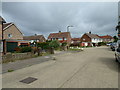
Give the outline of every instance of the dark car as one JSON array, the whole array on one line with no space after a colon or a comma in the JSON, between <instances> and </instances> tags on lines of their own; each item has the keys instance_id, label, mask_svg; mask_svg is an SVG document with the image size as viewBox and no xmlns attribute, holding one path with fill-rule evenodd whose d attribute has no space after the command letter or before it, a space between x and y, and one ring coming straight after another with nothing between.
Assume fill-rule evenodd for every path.
<instances>
[{"instance_id":1,"label":"dark car","mask_svg":"<svg viewBox=\"0 0 120 90\"><path fill-rule=\"evenodd\" d=\"M115 42L111 44L110 47L112 50L112 51L116 51L115 50L117 43Z\"/></svg>"},{"instance_id":2,"label":"dark car","mask_svg":"<svg viewBox=\"0 0 120 90\"><path fill-rule=\"evenodd\" d=\"M115 57L116 61L120 63L120 40L118 40L117 43L115 50Z\"/></svg>"}]
</instances>

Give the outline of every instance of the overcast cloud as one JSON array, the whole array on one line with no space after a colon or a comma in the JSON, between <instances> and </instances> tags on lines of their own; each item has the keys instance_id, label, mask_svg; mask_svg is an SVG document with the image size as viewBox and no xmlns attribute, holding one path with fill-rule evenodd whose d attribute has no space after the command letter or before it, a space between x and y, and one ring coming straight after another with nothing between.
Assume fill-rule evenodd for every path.
<instances>
[{"instance_id":1,"label":"overcast cloud","mask_svg":"<svg viewBox=\"0 0 120 90\"><path fill-rule=\"evenodd\" d=\"M26 35L42 34L46 37L48 37L49 33L61 31L65 32L67 31L67 27L68 25L72 25L75 27L71 27L70 30L72 37L81 37L81 35L85 33L90 31L93 33L101 35L112 35L112 36L116 35L115 26L117 25L118 19L118 3L116 2L84 2L86 3L81 2L77 3L70 2L64 3L66 2L58 3L54 3L44 2L46 3L38 2L15 2L17 3L9 2L4 2L2 5L2 15L5 19L6 21L10 22L14 22L20 29L23 34Z\"/></svg>"}]
</instances>

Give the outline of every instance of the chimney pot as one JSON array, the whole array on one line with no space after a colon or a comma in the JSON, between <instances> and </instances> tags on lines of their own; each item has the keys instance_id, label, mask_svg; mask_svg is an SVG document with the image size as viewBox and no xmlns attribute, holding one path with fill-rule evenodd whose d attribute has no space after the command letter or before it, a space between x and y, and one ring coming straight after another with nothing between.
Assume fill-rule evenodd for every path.
<instances>
[{"instance_id":1,"label":"chimney pot","mask_svg":"<svg viewBox=\"0 0 120 90\"><path fill-rule=\"evenodd\" d=\"M60 30L59 33L61 32Z\"/></svg>"},{"instance_id":2,"label":"chimney pot","mask_svg":"<svg viewBox=\"0 0 120 90\"><path fill-rule=\"evenodd\" d=\"M91 31L88 33L91 34Z\"/></svg>"}]
</instances>

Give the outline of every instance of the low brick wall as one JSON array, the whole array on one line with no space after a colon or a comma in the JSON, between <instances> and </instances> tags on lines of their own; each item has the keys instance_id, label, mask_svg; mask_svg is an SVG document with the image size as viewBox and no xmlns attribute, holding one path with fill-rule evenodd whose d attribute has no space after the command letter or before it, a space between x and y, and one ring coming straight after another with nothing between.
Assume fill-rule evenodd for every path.
<instances>
[{"instance_id":1,"label":"low brick wall","mask_svg":"<svg viewBox=\"0 0 120 90\"><path fill-rule=\"evenodd\" d=\"M29 53L13 53L15 54L10 53L6 54L7 55L2 56L2 61L3 63L8 62L9 62L22 59L30 58L34 56L34 53L33 55L30 51Z\"/></svg>"}]
</instances>

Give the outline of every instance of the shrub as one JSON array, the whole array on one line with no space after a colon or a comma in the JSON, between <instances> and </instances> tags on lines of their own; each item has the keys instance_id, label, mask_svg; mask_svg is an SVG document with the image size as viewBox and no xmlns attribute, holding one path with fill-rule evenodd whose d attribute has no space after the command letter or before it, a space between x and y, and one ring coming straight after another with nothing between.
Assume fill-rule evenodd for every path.
<instances>
[{"instance_id":1,"label":"shrub","mask_svg":"<svg viewBox=\"0 0 120 90\"><path fill-rule=\"evenodd\" d=\"M98 46L106 45L106 42L100 42L99 41Z\"/></svg>"},{"instance_id":2,"label":"shrub","mask_svg":"<svg viewBox=\"0 0 120 90\"><path fill-rule=\"evenodd\" d=\"M21 50L21 48L20 47L16 47L14 50L17 52L20 52Z\"/></svg>"},{"instance_id":3,"label":"shrub","mask_svg":"<svg viewBox=\"0 0 120 90\"><path fill-rule=\"evenodd\" d=\"M32 48L30 47L21 47L21 53L30 52L32 51Z\"/></svg>"},{"instance_id":4,"label":"shrub","mask_svg":"<svg viewBox=\"0 0 120 90\"><path fill-rule=\"evenodd\" d=\"M38 43L37 46L42 48L43 49L48 49L49 47L49 42L45 42L41 43Z\"/></svg>"},{"instance_id":5,"label":"shrub","mask_svg":"<svg viewBox=\"0 0 120 90\"><path fill-rule=\"evenodd\" d=\"M60 45L59 41L55 40L54 40L49 43L49 47L54 47L56 49L60 47Z\"/></svg>"},{"instance_id":6,"label":"shrub","mask_svg":"<svg viewBox=\"0 0 120 90\"><path fill-rule=\"evenodd\" d=\"M64 44L63 42L61 46L66 46L67 44L65 41Z\"/></svg>"},{"instance_id":7,"label":"shrub","mask_svg":"<svg viewBox=\"0 0 120 90\"><path fill-rule=\"evenodd\" d=\"M8 71L8 72L12 72L15 71L11 69L9 70Z\"/></svg>"}]
</instances>

